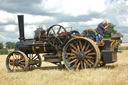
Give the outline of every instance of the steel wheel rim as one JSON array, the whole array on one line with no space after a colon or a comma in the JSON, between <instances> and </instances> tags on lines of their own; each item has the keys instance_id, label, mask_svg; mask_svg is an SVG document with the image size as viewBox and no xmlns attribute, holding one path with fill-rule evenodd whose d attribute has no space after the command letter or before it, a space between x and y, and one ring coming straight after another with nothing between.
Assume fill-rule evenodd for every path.
<instances>
[{"instance_id":1,"label":"steel wheel rim","mask_svg":"<svg viewBox=\"0 0 128 85\"><path fill-rule=\"evenodd\" d=\"M26 71L28 66L28 60L25 54L19 51L15 51L11 53L7 56L6 62L6 66L9 72L23 71Z\"/></svg>"},{"instance_id":2,"label":"steel wheel rim","mask_svg":"<svg viewBox=\"0 0 128 85\"><path fill-rule=\"evenodd\" d=\"M35 68L37 68L41 67L42 63L42 60L40 55L38 54L32 55L34 54L28 54L29 61L34 60L32 61L37 61L39 62L31 65L30 63L29 67L31 70L31 66Z\"/></svg>"},{"instance_id":3,"label":"steel wheel rim","mask_svg":"<svg viewBox=\"0 0 128 85\"><path fill-rule=\"evenodd\" d=\"M51 27L50 26L47 33L47 35L49 38L48 39L49 42L52 46L55 46L56 45L57 46L58 44L61 45L61 46L65 44L68 37L67 37L67 32L66 29L62 26L57 24L56 25L52 25ZM65 39L62 39L57 35L62 34L60 33L63 30L63 32L65 32L65 35L64 36L65 36ZM55 32L55 29L56 27L59 27L59 28L57 28L57 31ZM63 29L61 30L61 29Z\"/></svg>"},{"instance_id":4,"label":"steel wheel rim","mask_svg":"<svg viewBox=\"0 0 128 85\"><path fill-rule=\"evenodd\" d=\"M71 40L70 40L66 45L63 50L64 50L63 55L63 59L66 66L69 70L79 70L87 68L91 68L96 67L99 61L100 57L100 53L99 49L96 49L99 47L94 46L94 42L93 44L91 44L93 41L89 39L85 38L75 38ZM92 50L91 47L94 47ZM83 42L87 41L86 42L86 43ZM90 43L90 48L89 46ZM85 44L87 45L84 45Z\"/></svg>"}]
</instances>

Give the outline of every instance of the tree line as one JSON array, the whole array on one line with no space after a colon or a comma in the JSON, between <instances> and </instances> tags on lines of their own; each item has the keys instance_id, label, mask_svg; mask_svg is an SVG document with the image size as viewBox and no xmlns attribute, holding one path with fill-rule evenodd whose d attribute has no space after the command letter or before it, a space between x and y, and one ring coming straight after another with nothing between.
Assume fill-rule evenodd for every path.
<instances>
[{"instance_id":1,"label":"tree line","mask_svg":"<svg viewBox=\"0 0 128 85\"><path fill-rule=\"evenodd\" d=\"M15 48L15 44L17 43L13 42L6 42L5 45L1 42L0 43L0 54L8 54L8 49L14 49Z\"/></svg>"},{"instance_id":2,"label":"tree line","mask_svg":"<svg viewBox=\"0 0 128 85\"><path fill-rule=\"evenodd\" d=\"M4 46L2 42L0 42L0 49L4 48L13 49L15 48L15 42L6 42Z\"/></svg>"}]
</instances>

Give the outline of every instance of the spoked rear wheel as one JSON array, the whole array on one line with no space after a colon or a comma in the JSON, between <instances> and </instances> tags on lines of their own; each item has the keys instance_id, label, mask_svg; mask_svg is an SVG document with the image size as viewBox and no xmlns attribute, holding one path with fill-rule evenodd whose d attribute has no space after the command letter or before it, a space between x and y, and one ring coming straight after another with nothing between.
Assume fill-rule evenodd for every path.
<instances>
[{"instance_id":1,"label":"spoked rear wheel","mask_svg":"<svg viewBox=\"0 0 128 85\"><path fill-rule=\"evenodd\" d=\"M67 69L72 70L79 70L88 68L92 68L97 67L97 66L100 61L100 52L98 47L97 46L96 44L95 46L95 42L87 38L76 38L72 39L68 42L64 48L63 53L63 57L64 63Z\"/></svg>"},{"instance_id":2,"label":"spoked rear wheel","mask_svg":"<svg viewBox=\"0 0 128 85\"><path fill-rule=\"evenodd\" d=\"M19 51L15 51L13 52L12 52L7 56L6 61L6 67L9 72L23 71L29 70L28 69L28 58L27 57L23 52Z\"/></svg>"}]
</instances>

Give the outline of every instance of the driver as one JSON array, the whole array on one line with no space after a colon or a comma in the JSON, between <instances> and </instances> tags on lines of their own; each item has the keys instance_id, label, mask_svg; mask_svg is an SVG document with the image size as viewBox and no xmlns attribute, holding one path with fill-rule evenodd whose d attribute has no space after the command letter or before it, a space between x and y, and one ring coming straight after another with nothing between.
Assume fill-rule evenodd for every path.
<instances>
[{"instance_id":1,"label":"driver","mask_svg":"<svg viewBox=\"0 0 128 85\"><path fill-rule=\"evenodd\" d=\"M97 25L96 32L98 33L100 40L103 38L104 31L107 31L107 29L106 29L110 24L106 25L107 24L107 21L106 20L103 20L100 24L98 24L98 26ZM106 25L106 26L105 25Z\"/></svg>"}]
</instances>

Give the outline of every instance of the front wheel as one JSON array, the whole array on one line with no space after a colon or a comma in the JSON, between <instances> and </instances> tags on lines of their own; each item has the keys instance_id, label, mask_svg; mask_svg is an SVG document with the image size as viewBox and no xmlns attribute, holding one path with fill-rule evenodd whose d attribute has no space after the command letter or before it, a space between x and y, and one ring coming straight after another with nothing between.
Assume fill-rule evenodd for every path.
<instances>
[{"instance_id":1,"label":"front wheel","mask_svg":"<svg viewBox=\"0 0 128 85\"><path fill-rule=\"evenodd\" d=\"M9 72L23 71L29 70L28 69L28 58L27 57L23 52L19 51L15 51L13 52L12 52L7 56L6 61L6 67Z\"/></svg>"}]
</instances>

